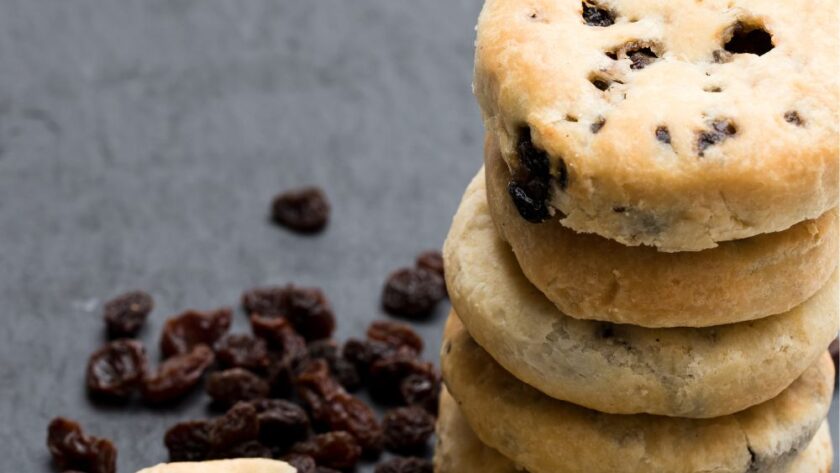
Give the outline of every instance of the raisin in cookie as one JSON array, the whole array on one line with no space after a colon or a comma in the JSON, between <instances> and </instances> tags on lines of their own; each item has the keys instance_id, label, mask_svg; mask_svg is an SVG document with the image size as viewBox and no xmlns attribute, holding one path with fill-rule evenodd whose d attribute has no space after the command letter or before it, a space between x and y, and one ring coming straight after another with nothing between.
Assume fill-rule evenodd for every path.
<instances>
[{"instance_id":1,"label":"raisin in cookie","mask_svg":"<svg viewBox=\"0 0 840 473\"><path fill-rule=\"evenodd\" d=\"M814 219L838 205L838 55L838 1L818 0L805 7L789 0L583 0L487 0L479 18L474 85L487 130L499 136L501 150L513 174L507 189L522 218L535 223L553 219L578 232L595 233L627 245L652 245L663 251L692 251L715 247L719 242L784 230L803 220Z\"/></svg>"},{"instance_id":2,"label":"raisin in cookie","mask_svg":"<svg viewBox=\"0 0 840 473\"><path fill-rule=\"evenodd\" d=\"M756 472L769 473L784 472L797 453L804 450L823 423L831 401L834 379L834 366L827 352L777 397L739 413L710 419L692 419L645 415L621 415L605 414L551 398L516 379L495 362L468 334L456 317L451 316L446 328L441 354L443 376L450 393L457 400L466 419L482 442L498 451L532 473L591 473L597 471L616 473L737 473ZM629 398L634 391L624 391Z\"/></svg>"},{"instance_id":3,"label":"raisin in cookie","mask_svg":"<svg viewBox=\"0 0 840 473\"><path fill-rule=\"evenodd\" d=\"M702 328L651 328L576 319L563 314L523 274L510 247L498 236L488 210L482 172L469 185L444 246L445 271L451 303L476 341L512 374L548 395L603 412L619 414L645 413L696 418L713 417L733 413L774 397L798 377L824 351L839 330L837 274L811 298L787 312L753 321Z\"/></svg>"},{"instance_id":4,"label":"raisin in cookie","mask_svg":"<svg viewBox=\"0 0 840 473\"><path fill-rule=\"evenodd\" d=\"M435 452L435 472L442 473L481 472L486 473L516 473L524 471L518 467L510 460L481 442L467 422L456 402L444 387L441 395L437 431L438 442ZM829 473L833 460L833 453L828 423L824 422L811 442L805 450L797 455L785 473Z\"/></svg>"},{"instance_id":5,"label":"raisin in cookie","mask_svg":"<svg viewBox=\"0 0 840 473\"><path fill-rule=\"evenodd\" d=\"M489 209L501 237L511 245L524 274L564 313L573 317L653 327L700 327L752 320L787 311L804 302L825 284L837 265L838 251L837 210L832 210L817 219L799 223L788 230L720 244L717 248L696 252L664 253L648 247L628 247L596 235L577 233L553 221L532 225L519 218L506 190L510 174L500 155L495 139L489 134L485 144L486 187Z\"/></svg>"},{"instance_id":6,"label":"raisin in cookie","mask_svg":"<svg viewBox=\"0 0 840 473\"><path fill-rule=\"evenodd\" d=\"M187 462L162 464L139 471L138 473L295 473L296 469L285 463L280 461L264 459L235 459L231 460L222 460L202 462Z\"/></svg>"}]
</instances>

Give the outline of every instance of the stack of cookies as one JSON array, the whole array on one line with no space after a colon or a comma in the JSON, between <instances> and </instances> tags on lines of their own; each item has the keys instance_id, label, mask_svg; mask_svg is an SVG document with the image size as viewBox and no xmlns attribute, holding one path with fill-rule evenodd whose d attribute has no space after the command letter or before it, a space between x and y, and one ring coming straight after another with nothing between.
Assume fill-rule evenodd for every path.
<instances>
[{"instance_id":1,"label":"stack of cookies","mask_svg":"<svg viewBox=\"0 0 840 473\"><path fill-rule=\"evenodd\" d=\"M475 86L486 127L484 167L467 188L444 248L447 283L454 310L445 330L441 357L445 384L438 427L437 472L624 473L829 472L833 454L825 419L834 389L834 368L825 349L838 332L838 82L838 1L816 0L805 8L788 0L526 0L488 0L479 18Z\"/></svg>"}]
</instances>

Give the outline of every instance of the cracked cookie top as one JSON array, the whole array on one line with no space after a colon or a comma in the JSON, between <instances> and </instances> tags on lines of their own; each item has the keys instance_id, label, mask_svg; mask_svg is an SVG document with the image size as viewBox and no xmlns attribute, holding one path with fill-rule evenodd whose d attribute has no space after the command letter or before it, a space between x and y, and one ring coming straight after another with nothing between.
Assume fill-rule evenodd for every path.
<instances>
[{"instance_id":1,"label":"cracked cookie top","mask_svg":"<svg viewBox=\"0 0 840 473\"><path fill-rule=\"evenodd\" d=\"M513 175L507 191L523 218L535 224L552 218L577 231L599 234L627 245L650 245L664 251L691 251L714 247L718 242L783 230L800 221L816 217L837 205L838 187L838 3L833 0L817 0L806 7L784 0L597 0L487 0L479 20L474 87L488 130L496 134Z\"/></svg>"}]
</instances>

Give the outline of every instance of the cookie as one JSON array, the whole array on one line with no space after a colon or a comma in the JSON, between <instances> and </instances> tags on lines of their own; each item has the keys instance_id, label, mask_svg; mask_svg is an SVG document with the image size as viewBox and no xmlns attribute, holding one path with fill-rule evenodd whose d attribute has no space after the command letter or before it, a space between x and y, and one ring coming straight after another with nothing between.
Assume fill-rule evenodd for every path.
<instances>
[{"instance_id":1,"label":"cookie","mask_svg":"<svg viewBox=\"0 0 840 473\"><path fill-rule=\"evenodd\" d=\"M435 472L442 473L480 472L487 473L516 473L523 472L513 462L480 441L463 416L456 402L444 387L441 397L437 429L438 442L435 453ZM833 454L828 424L824 422L807 448L796 456L790 466L786 469L786 473L829 473L833 460Z\"/></svg>"},{"instance_id":2,"label":"cookie","mask_svg":"<svg viewBox=\"0 0 840 473\"><path fill-rule=\"evenodd\" d=\"M587 0L583 2L552 0L487 0L478 21L474 88L487 130L499 136L502 153L514 175L507 189L522 218L535 223L553 219L578 232L594 233L630 246L649 245L666 252L711 249L721 242L784 230L803 220L814 219L838 205L838 66L838 1L818 0L805 7L787 0Z\"/></svg>"},{"instance_id":3,"label":"cookie","mask_svg":"<svg viewBox=\"0 0 840 473\"><path fill-rule=\"evenodd\" d=\"M799 223L787 230L719 244L717 248L696 252L664 253L648 247L628 247L596 235L575 233L554 220L535 226L520 218L506 190L511 175L501 157L495 137L488 134L485 144L486 189L489 209L501 237L511 245L525 275L564 313L573 317L653 327L691 327L719 325L756 319L788 311L809 298L825 283L837 265L838 253L837 209L828 212L817 219Z\"/></svg>"},{"instance_id":4,"label":"cookie","mask_svg":"<svg viewBox=\"0 0 840 473\"><path fill-rule=\"evenodd\" d=\"M692 419L645 415L621 415L605 414L551 398L518 380L503 369L474 341L456 318L451 316L446 329L441 354L444 382L478 437L486 444L532 473L589 473L600 471L615 473L694 473L706 472L731 473L753 472L772 473L785 471L796 453L804 450L823 422L830 406L834 380L834 371L829 355L825 354L802 374L793 384L773 399L735 414L709 419ZM628 397L634 396L634 391L624 391Z\"/></svg>"},{"instance_id":5,"label":"cookie","mask_svg":"<svg viewBox=\"0 0 840 473\"><path fill-rule=\"evenodd\" d=\"M286 463L280 461L264 459L235 459L231 460L222 460L203 462L187 462L162 464L139 471L138 473L294 473L296 470Z\"/></svg>"},{"instance_id":6,"label":"cookie","mask_svg":"<svg viewBox=\"0 0 840 473\"><path fill-rule=\"evenodd\" d=\"M444 246L445 271L451 303L475 339L507 370L548 395L603 412L619 414L645 413L696 418L713 417L733 413L774 397L798 377L828 346L839 330L837 275L810 299L787 312L759 320L704 328L647 328L576 319L563 314L523 275L509 246L499 238L488 210L481 172L469 185Z\"/></svg>"}]
</instances>

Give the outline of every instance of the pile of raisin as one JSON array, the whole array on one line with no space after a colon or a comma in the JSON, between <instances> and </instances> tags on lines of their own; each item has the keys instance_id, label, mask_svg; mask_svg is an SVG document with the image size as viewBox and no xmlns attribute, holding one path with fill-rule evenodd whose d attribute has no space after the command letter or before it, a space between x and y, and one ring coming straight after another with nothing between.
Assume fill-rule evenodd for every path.
<instances>
[{"instance_id":1,"label":"pile of raisin","mask_svg":"<svg viewBox=\"0 0 840 473\"><path fill-rule=\"evenodd\" d=\"M430 314L439 302L447 296L447 292L443 272L442 258L438 252L427 252L418 257L415 268L403 268L391 273L385 283L382 295L382 306L386 312L392 315L413 319L421 318Z\"/></svg>"}]
</instances>

